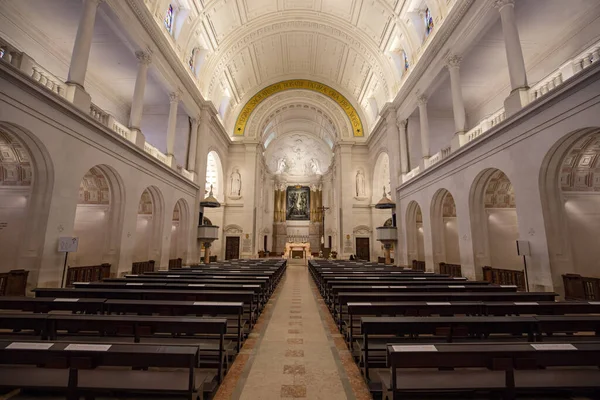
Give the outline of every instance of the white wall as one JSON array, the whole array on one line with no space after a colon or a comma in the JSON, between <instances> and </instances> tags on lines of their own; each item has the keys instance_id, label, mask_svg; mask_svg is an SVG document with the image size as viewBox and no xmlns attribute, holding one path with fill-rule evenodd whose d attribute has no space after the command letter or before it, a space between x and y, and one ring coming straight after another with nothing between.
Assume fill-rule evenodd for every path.
<instances>
[{"instance_id":1,"label":"white wall","mask_svg":"<svg viewBox=\"0 0 600 400\"><path fill-rule=\"evenodd\" d=\"M109 206L105 205L93 205L79 204L77 206L74 227L74 236L79 237L78 251L69 255L69 266L75 266L96 265L106 261L104 258L104 253L106 249L106 237L108 233Z\"/></svg>"},{"instance_id":2,"label":"white wall","mask_svg":"<svg viewBox=\"0 0 600 400\"><path fill-rule=\"evenodd\" d=\"M516 246L516 241L519 237L517 213L515 209L486 209L488 228L488 237L491 262L491 266L495 268L518 270L522 270L523 262L522 257L517 255Z\"/></svg>"},{"instance_id":3,"label":"white wall","mask_svg":"<svg viewBox=\"0 0 600 400\"><path fill-rule=\"evenodd\" d=\"M443 232L445 251L445 262L453 264L460 264L460 252L459 247L458 226L458 222L456 217L444 217L443 220L444 232Z\"/></svg>"},{"instance_id":4,"label":"white wall","mask_svg":"<svg viewBox=\"0 0 600 400\"><path fill-rule=\"evenodd\" d=\"M133 262L146 261L150 260L150 244L152 240L153 219L152 215L141 215L137 214L137 219L135 237L135 245L133 257Z\"/></svg>"},{"instance_id":5,"label":"white wall","mask_svg":"<svg viewBox=\"0 0 600 400\"><path fill-rule=\"evenodd\" d=\"M600 194L590 193L576 195L570 194L565 204L565 212L567 217L568 229L568 237L571 245L571 249L574 262L574 272L587 277L600 277L600 269L599 265L600 255L599 236L600 238Z\"/></svg>"}]
</instances>

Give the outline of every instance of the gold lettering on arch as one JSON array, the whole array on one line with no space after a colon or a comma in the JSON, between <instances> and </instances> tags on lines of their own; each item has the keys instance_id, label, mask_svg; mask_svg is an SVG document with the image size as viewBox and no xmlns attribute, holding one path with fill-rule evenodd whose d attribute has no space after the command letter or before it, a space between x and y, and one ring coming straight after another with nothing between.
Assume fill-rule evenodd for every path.
<instances>
[{"instance_id":1,"label":"gold lettering on arch","mask_svg":"<svg viewBox=\"0 0 600 400\"><path fill-rule=\"evenodd\" d=\"M270 85L266 87L254 95L245 105L239 114L234 129L234 136L240 136L244 135L246 125L252 113L259 104L268 97L280 92L297 89L310 90L320 93L334 100L343 110L349 119L353 128L353 136L361 138L364 134L361 120L357 111L352 105L344 96L334 89L324 84L314 81L301 79L283 81Z\"/></svg>"}]
</instances>

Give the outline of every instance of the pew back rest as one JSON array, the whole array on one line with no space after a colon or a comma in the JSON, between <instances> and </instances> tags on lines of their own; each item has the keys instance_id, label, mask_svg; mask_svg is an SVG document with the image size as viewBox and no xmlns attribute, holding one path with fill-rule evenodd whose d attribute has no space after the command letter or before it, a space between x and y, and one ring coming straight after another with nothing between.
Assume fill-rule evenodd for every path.
<instances>
[{"instance_id":1,"label":"pew back rest","mask_svg":"<svg viewBox=\"0 0 600 400\"><path fill-rule=\"evenodd\" d=\"M452 277L462 277L461 265L455 264L450 264L442 262L440 263L439 264L440 270L440 274L443 274L448 275Z\"/></svg>"},{"instance_id":2,"label":"pew back rest","mask_svg":"<svg viewBox=\"0 0 600 400\"><path fill-rule=\"evenodd\" d=\"M132 263L132 274L142 274L146 272L153 272L155 267L155 262L154 260L150 260L148 261L136 262Z\"/></svg>"},{"instance_id":3,"label":"pew back rest","mask_svg":"<svg viewBox=\"0 0 600 400\"><path fill-rule=\"evenodd\" d=\"M565 300L600 300L600 278L584 277L577 274L566 274L562 276L565 290Z\"/></svg>"},{"instance_id":4,"label":"pew back rest","mask_svg":"<svg viewBox=\"0 0 600 400\"><path fill-rule=\"evenodd\" d=\"M512 270L493 268L489 266L482 267L484 280L494 284L507 285L516 285L520 291L525 291L525 280L524 271Z\"/></svg>"},{"instance_id":5,"label":"pew back rest","mask_svg":"<svg viewBox=\"0 0 600 400\"><path fill-rule=\"evenodd\" d=\"M99 265L85 266L81 266L69 267L67 271L67 277L66 286L71 287L73 282L89 282L100 281L106 278L110 277L111 264L105 263Z\"/></svg>"},{"instance_id":6,"label":"pew back rest","mask_svg":"<svg viewBox=\"0 0 600 400\"><path fill-rule=\"evenodd\" d=\"M27 281L29 271L23 270L12 270L6 273L0 273L0 296L25 296L26 291Z\"/></svg>"}]
</instances>

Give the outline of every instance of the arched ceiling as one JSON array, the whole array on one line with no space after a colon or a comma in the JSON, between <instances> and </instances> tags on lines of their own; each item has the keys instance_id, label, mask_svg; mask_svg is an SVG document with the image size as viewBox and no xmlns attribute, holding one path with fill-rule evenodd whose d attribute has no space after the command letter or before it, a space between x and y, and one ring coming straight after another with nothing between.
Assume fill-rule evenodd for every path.
<instances>
[{"instance_id":1,"label":"arched ceiling","mask_svg":"<svg viewBox=\"0 0 600 400\"><path fill-rule=\"evenodd\" d=\"M515 195L512 184L506 175L501 170L496 170L489 179L486 185L484 202L485 208L516 208Z\"/></svg>"},{"instance_id":2,"label":"arched ceiling","mask_svg":"<svg viewBox=\"0 0 600 400\"><path fill-rule=\"evenodd\" d=\"M200 65L194 67L203 96L221 108L224 103L228 104L227 111L222 114L226 129L232 132L235 120L246 102L262 89L274 83L291 79L309 79L329 86L348 99L358 111L363 121L365 136L370 132L379 111L385 103L393 99L399 88L402 74L394 63L393 53L402 50L408 55L410 61L419 56L420 48L427 36L423 19L425 9L429 8L436 25L441 23L454 0L145 0L146 5L161 25L170 3L175 9L174 29L169 34L174 40L175 47L186 63L195 48L201 49Z\"/></svg>"},{"instance_id":3,"label":"arched ceiling","mask_svg":"<svg viewBox=\"0 0 600 400\"><path fill-rule=\"evenodd\" d=\"M569 192L600 192L600 133L595 133L583 137L572 146L566 155L563 161L559 176L559 183L562 190Z\"/></svg>"},{"instance_id":4,"label":"arched ceiling","mask_svg":"<svg viewBox=\"0 0 600 400\"><path fill-rule=\"evenodd\" d=\"M32 182L32 167L30 157L27 151L15 137L5 132L0 131L0 186L30 186Z\"/></svg>"}]
</instances>

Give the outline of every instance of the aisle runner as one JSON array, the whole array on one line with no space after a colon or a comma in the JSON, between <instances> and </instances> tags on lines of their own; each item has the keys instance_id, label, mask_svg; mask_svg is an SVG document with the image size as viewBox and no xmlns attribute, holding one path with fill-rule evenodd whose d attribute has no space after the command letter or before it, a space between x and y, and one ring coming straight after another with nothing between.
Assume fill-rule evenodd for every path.
<instances>
[{"instance_id":1,"label":"aisle runner","mask_svg":"<svg viewBox=\"0 0 600 400\"><path fill-rule=\"evenodd\" d=\"M322 318L316 298L312 291L307 268L303 266L288 266L286 277L282 283L271 314L265 317L266 328L253 347L246 351L251 354L242 373L236 373L239 377L235 388L230 394L231 398L244 400L294 398L321 399L357 399L347 377L334 342ZM217 398L225 398L221 390ZM370 397L359 396L361 399Z\"/></svg>"}]
</instances>

